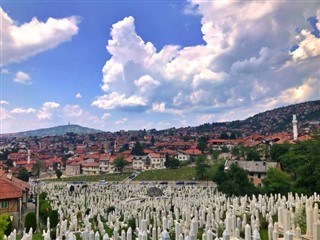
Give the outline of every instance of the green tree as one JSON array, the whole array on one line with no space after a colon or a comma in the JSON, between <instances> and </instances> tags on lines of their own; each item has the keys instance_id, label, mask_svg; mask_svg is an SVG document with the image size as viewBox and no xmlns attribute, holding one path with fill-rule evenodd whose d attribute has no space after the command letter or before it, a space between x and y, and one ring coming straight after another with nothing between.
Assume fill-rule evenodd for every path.
<instances>
[{"instance_id":1,"label":"green tree","mask_svg":"<svg viewBox=\"0 0 320 240\"><path fill-rule=\"evenodd\" d=\"M281 156L287 153L288 153L290 146L288 143L283 143L285 144L273 144L271 147L270 152L270 156L272 160L278 161Z\"/></svg>"},{"instance_id":2,"label":"green tree","mask_svg":"<svg viewBox=\"0 0 320 240\"><path fill-rule=\"evenodd\" d=\"M129 163L123 158L125 157L121 156L117 158L116 158L113 163L114 167L119 171L122 172L124 167Z\"/></svg>"},{"instance_id":3,"label":"green tree","mask_svg":"<svg viewBox=\"0 0 320 240\"><path fill-rule=\"evenodd\" d=\"M28 182L29 180L29 174L26 168L23 167L19 169L18 178L23 181Z\"/></svg>"},{"instance_id":4,"label":"green tree","mask_svg":"<svg viewBox=\"0 0 320 240\"><path fill-rule=\"evenodd\" d=\"M259 161L261 160L260 155L254 148L250 148L248 152L247 153L247 160L250 161Z\"/></svg>"},{"instance_id":5,"label":"green tree","mask_svg":"<svg viewBox=\"0 0 320 240\"><path fill-rule=\"evenodd\" d=\"M58 179L60 179L63 173L61 173L63 172L59 169L56 170L56 175Z\"/></svg>"},{"instance_id":6,"label":"green tree","mask_svg":"<svg viewBox=\"0 0 320 240\"><path fill-rule=\"evenodd\" d=\"M55 228L59 222L59 215L57 210L53 210L49 213L50 225L51 227Z\"/></svg>"},{"instance_id":7,"label":"green tree","mask_svg":"<svg viewBox=\"0 0 320 240\"><path fill-rule=\"evenodd\" d=\"M227 153L230 152L229 148L226 146L222 146L221 149L222 154L223 153Z\"/></svg>"},{"instance_id":8,"label":"green tree","mask_svg":"<svg viewBox=\"0 0 320 240\"><path fill-rule=\"evenodd\" d=\"M198 143L196 148L202 152L203 153L207 148L207 143L203 141L202 141L198 142Z\"/></svg>"},{"instance_id":9,"label":"green tree","mask_svg":"<svg viewBox=\"0 0 320 240\"><path fill-rule=\"evenodd\" d=\"M171 157L167 154L166 153L166 157L165 166L166 168L175 169L180 167L180 161L178 159Z\"/></svg>"},{"instance_id":10,"label":"green tree","mask_svg":"<svg viewBox=\"0 0 320 240\"><path fill-rule=\"evenodd\" d=\"M205 155L201 155L197 157L195 165L196 165L195 169L196 171L196 175L197 179L202 180L204 180L207 176L207 171L209 167L210 166L206 163L206 159Z\"/></svg>"},{"instance_id":11,"label":"green tree","mask_svg":"<svg viewBox=\"0 0 320 240\"><path fill-rule=\"evenodd\" d=\"M4 235L5 231L9 225L10 223L10 218L9 214L0 214L0 239L4 239Z\"/></svg>"},{"instance_id":12,"label":"green tree","mask_svg":"<svg viewBox=\"0 0 320 240\"><path fill-rule=\"evenodd\" d=\"M144 155L144 150L140 142L138 140L135 144L135 145L132 149L131 154L134 155L139 156Z\"/></svg>"},{"instance_id":13,"label":"green tree","mask_svg":"<svg viewBox=\"0 0 320 240\"><path fill-rule=\"evenodd\" d=\"M36 163L33 164L32 169L32 170L37 177L41 176L40 175L40 173L43 168L43 163L39 160L37 160Z\"/></svg>"},{"instance_id":14,"label":"green tree","mask_svg":"<svg viewBox=\"0 0 320 240\"><path fill-rule=\"evenodd\" d=\"M289 192L291 191L291 181L290 176L286 173L276 168L270 168L267 172L267 173L266 177L262 180L264 193L265 192L269 194L271 193L273 194L280 193L281 195L285 195Z\"/></svg>"},{"instance_id":15,"label":"green tree","mask_svg":"<svg viewBox=\"0 0 320 240\"><path fill-rule=\"evenodd\" d=\"M30 212L28 213L27 214L25 220L25 227L27 232L29 232L30 228L34 229L33 230L33 232L35 232L37 228L36 217L35 213L34 212Z\"/></svg>"},{"instance_id":16,"label":"green tree","mask_svg":"<svg viewBox=\"0 0 320 240\"><path fill-rule=\"evenodd\" d=\"M256 193L258 191L257 190L253 184L253 183L249 181L248 175L247 171L238 166L238 164L231 164L230 168L225 171L224 165L221 165L214 174L212 179L218 186L218 190L230 196L234 195L237 196L251 195Z\"/></svg>"}]
</instances>

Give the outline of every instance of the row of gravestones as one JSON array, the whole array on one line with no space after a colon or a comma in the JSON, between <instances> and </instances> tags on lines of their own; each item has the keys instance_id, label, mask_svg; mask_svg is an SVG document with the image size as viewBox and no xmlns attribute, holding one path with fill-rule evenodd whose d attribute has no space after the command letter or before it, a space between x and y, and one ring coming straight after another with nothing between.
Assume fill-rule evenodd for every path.
<instances>
[{"instance_id":1,"label":"row of gravestones","mask_svg":"<svg viewBox=\"0 0 320 240\"><path fill-rule=\"evenodd\" d=\"M319 212L317 203L320 197L317 193L309 197L290 194L286 197L278 195L251 197L235 197L229 198L210 187L206 188L193 186L183 187L175 187L169 186L163 189L164 196L153 198L146 196L147 188L143 186L131 185L118 185L96 188L90 185L86 188L79 188L72 192L68 189L53 183L49 183L41 185L42 191L47 192L53 208L58 210L60 218L56 231L57 239L75 239L75 233L81 234L83 240L104 239L131 239L135 236L139 239L169 239L169 233L173 234L175 239L218 239L219 230L223 229L222 239L235 239L256 240L260 239L261 222L266 221L269 240L276 240L282 235L289 240L294 238L302 239L301 228L296 220L301 213L301 209L305 208L306 216L306 233L303 237L307 239L320 240L320 231ZM50 221L47 221L47 231L43 232L44 239L50 239ZM136 227L135 229L128 228L129 219L134 219ZM106 227L114 231L110 236L105 232ZM30 239L30 232L23 234L23 239ZM15 234L11 233L8 239L15 240ZM274 223L272 216L277 215L278 221ZM115 207L113 211L107 211L111 206ZM95 225L90 220L95 217Z\"/></svg>"}]
</instances>

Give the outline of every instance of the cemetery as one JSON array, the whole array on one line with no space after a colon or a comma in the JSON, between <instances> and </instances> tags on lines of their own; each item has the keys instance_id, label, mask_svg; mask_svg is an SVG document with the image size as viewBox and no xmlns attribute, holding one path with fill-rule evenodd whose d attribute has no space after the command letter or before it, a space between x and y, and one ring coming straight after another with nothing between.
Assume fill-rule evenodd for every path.
<instances>
[{"instance_id":1,"label":"cemetery","mask_svg":"<svg viewBox=\"0 0 320 240\"><path fill-rule=\"evenodd\" d=\"M39 209L34 227L24 228L21 240L32 240L34 230L41 233L43 239L72 240L80 239L89 240L111 239L116 240L130 240L134 239L145 240L167 240L171 239L182 240L186 239L191 240L201 239L206 240L257 240L262 239L275 240L279 239L292 240L320 240L320 226L319 211L320 195L315 193L311 196L292 194L281 196L280 194L236 197L230 197L217 191L216 187L212 186L188 185L160 185L156 186L133 184L110 184L98 187L90 184L84 186L76 185L72 188L68 187L66 183L42 182L39 186L31 186L31 191L35 194L40 193ZM17 233L15 229L6 239L17 240ZM52 212L56 213L54 218Z\"/></svg>"}]
</instances>

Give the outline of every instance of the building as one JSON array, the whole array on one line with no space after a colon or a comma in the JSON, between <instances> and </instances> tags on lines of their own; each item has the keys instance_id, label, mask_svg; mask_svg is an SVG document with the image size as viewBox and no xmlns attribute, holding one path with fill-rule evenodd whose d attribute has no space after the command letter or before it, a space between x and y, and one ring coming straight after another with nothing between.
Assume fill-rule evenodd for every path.
<instances>
[{"instance_id":1,"label":"building","mask_svg":"<svg viewBox=\"0 0 320 240\"><path fill-rule=\"evenodd\" d=\"M81 162L73 162L71 163L66 165L65 175L68 176L75 176L80 174L81 168Z\"/></svg>"},{"instance_id":2,"label":"building","mask_svg":"<svg viewBox=\"0 0 320 240\"><path fill-rule=\"evenodd\" d=\"M226 161L225 166L225 170L227 171L230 167L232 163L237 164L242 168L248 171L248 176L251 182L256 186L262 186L262 179L266 176L268 168L274 168L281 169L280 164L276 162L256 161L240 161L236 160L234 161Z\"/></svg>"},{"instance_id":3,"label":"building","mask_svg":"<svg viewBox=\"0 0 320 240\"><path fill-rule=\"evenodd\" d=\"M28 193L30 188L29 184L13 176L11 172L7 172L7 173L0 169L0 214L7 213L14 218L12 218L13 226L17 228L21 227L22 216L27 207Z\"/></svg>"}]
</instances>

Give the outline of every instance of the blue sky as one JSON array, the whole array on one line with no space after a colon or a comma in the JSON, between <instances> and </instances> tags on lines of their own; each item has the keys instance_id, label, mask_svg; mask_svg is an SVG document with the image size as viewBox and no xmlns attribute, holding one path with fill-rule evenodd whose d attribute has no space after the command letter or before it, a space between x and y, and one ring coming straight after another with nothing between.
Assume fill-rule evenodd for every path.
<instances>
[{"instance_id":1,"label":"blue sky","mask_svg":"<svg viewBox=\"0 0 320 240\"><path fill-rule=\"evenodd\" d=\"M193 126L208 122L243 119L257 113L277 107L305 101L320 99L320 41L319 37L320 3L316 1L301 2L271 1L203 1L191 0L186 1L2 1L1 8L1 133L15 132L72 123L108 131Z\"/></svg>"}]
</instances>

